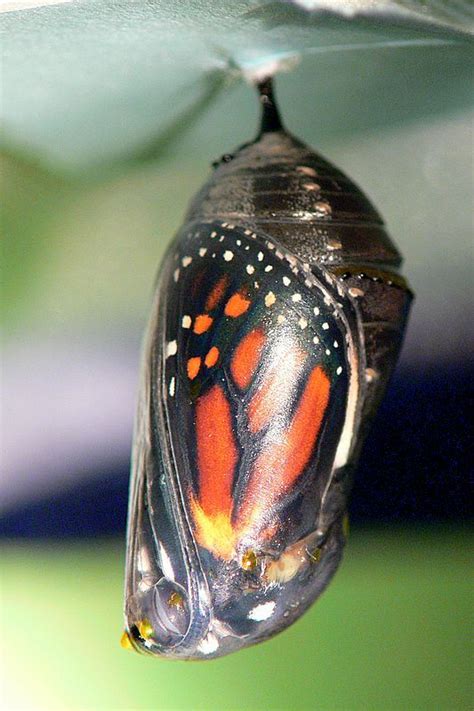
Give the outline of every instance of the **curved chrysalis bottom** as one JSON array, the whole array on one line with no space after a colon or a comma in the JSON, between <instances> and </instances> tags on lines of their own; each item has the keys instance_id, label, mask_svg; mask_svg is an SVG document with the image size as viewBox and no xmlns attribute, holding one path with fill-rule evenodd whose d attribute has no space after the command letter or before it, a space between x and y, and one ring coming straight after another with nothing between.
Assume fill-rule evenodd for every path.
<instances>
[{"instance_id":1,"label":"curved chrysalis bottom","mask_svg":"<svg viewBox=\"0 0 474 711\"><path fill-rule=\"evenodd\" d=\"M342 173L283 130L269 81L259 85L263 114L259 138L224 159L192 203L182 229L168 251L160 271L145 348L135 436L129 518L124 645L152 654L184 659L214 658L268 638L292 623L313 603L334 574L342 555L350 475L366 431L397 359L411 295L397 271L401 259L386 233L381 218L361 191Z\"/></svg>"}]
</instances>

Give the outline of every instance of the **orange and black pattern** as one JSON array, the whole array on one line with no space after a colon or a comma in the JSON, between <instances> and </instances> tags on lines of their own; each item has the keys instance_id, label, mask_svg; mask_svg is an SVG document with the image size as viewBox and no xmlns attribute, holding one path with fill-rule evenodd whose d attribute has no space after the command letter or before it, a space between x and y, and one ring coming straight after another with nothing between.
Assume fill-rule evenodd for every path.
<instances>
[{"instance_id":1,"label":"orange and black pattern","mask_svg":"<svg viewBox=\"0 0 474 711\"><path fill-rule=\"evenodd\" d=\"M251 545L252 549L284 547L315 529L314 515L331 471L346 412L349 372L346 327L332 285L269 240L249 229L218 222L198 226L179 239L175 252L169 254L161 277L163 344L162 359L162 394L177 474L198 546L220 560L231 561Z\"/></svg>"}]
</instances>

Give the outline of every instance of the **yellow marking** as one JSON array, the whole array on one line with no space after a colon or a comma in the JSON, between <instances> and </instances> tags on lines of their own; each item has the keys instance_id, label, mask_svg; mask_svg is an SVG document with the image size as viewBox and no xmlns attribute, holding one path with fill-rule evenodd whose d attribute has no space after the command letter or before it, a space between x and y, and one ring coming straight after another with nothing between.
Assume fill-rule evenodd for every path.
<instances>
[{"instance_id":1,"label":"yellow marking","mask_svg":"<svg viewBox=\"0 0 474 711\"><path fill-rule=\"evenodd\" d=\"M208 550L218 557L229 561L234 555L236 539L236 534L233 529L230 514L220 512L214 515L209 515L205 513L197 501L193 501L192 505L193 509L193 516L196 527L196 537L200 545Z\"/></svg>"},{"instance_id":2,"label":"yellow marking","mask_svg":"<svg viewBox=\"0 0 474 711\"><path fill-rule=\"evenodd\" d=\"M372 368L369 367L365 369L366 382L370 383L377 379L377 371Z\"/></svg>"},{"instance_id":3,"label":"yellow marking","mask_svg":"<svg viewBox=\"0 0 474 711\"><path fill-rule=\"evenodd\" d=\"M257 566L257 556L253 550L249 549L242 555L241 562L241 566L245 571L250 572L254 570Z\"/></svg>"},{"instance_id":4,"label":"yellow marking","mask_svg":"<svg viewBox=\"0 0 474 711\"><path fill-rule=\"evenodd\" d=\"M170 607L174 607L178 609L183 609L184 607L184 601L182 595L180 595L177 591L173 591L170 595L167 602Z\"/></svg>"},{"instance_id":5,"label":"yellow marking","mask_svg":"<svg viewBox=\"0 0 474 711\"><path fill-rule=\"evenodd\" d=\"M133 650L134 648L131 642L129 635L127 631L124 631L122 635L120 640L120 644L123 649L129 650Z\"/></svg>"},{"instance_id":6,"label":"yellow marking","mask_svg":"<svg viewBox=\"0 0 474 711\"><path fill-rule=\"evenodd\" d=\"M153 628L151 624L147 619L143 619L137 623L138 630L140 635L143 639L147 640L151 638L154 632Z\"/></svg>"},{"instance_id":7,"label":"yellow marking","mask_svg":"<svg viewBox=\"0 0 474 711\"><path fill-rule=\"evenodd\" d=\"M315 550L311 551L308 550L307 553L308 556L313 563L317 563L319 562L321 558L322 552L320 548L316 548Z\"/></svg>"}]
</instances>

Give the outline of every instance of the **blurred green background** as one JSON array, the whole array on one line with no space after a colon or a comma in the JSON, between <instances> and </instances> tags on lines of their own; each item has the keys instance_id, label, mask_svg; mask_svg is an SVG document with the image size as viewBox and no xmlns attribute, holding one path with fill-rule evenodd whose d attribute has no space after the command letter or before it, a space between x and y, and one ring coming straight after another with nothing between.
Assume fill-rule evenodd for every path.
<instances>
[{"instance_id":1,"label":"blurred green background","mask_svg":"<svg viewBox=\"0 0 474 711\"><path fill-rule=\"evenodd\" d=\"M75 544L46 546L10 544L4 551L3 601L9 607L1 637L6 655L5 707L15 709L184 709L217 710L362 709L471 709L470 687L472 668L468 648L472 615L469 581L465 571L469 563L463 531L444 527L435 531L411 527L396 528L358 529L351 537L345 561L329 590L313 608L291 628L269 642L219 660L194 663L155 660L121 649L118 644L122 577L123 547L119 542L99 539L93 545Z\"/></svg>"},{"instance_id":2,"label":"blurred green background","mask_svg":"<svg viewBox=\"0 0 474 711\"><path fill-rule=\"evenodd\" d=\"M472 586L467 557L472 539L467 491L469 395L474 349L468 315L473 306L472 249L472 115L474 53L468 35L469 3L396 2L410 14L346 17L308 13L293 4L253 2L119 3L75 2L4 13L2 53L3 144L3 376L2 577L2 706L7 709L148 709L263 710L439 709L454 711L472 708ZM253 90L242 78L283 59L293 70L278 75L277 91L286 126L354 178L377 205L406 261L404 271L417 295L399 369L362 459L352 502L353 527L343 567L317 605L288 631L266 644L211 663L194 664L146 659L120 649L126 484L140 344L158 263L193 194L207 177L211 161L255 135L258 112Z\"/></svg>"}]
</instances>

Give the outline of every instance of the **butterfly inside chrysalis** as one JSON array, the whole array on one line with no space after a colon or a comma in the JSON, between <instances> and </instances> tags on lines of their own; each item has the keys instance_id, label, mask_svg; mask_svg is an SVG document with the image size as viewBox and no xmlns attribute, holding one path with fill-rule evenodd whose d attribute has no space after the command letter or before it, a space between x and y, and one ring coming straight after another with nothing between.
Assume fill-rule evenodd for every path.
<instances>
[{"instance_id":1,"label":"butterfly inside chrysalis","mask_svg":"<svg viewBox=\"0 0 474 711\"><path fill-rule=\"evenodd\" d=\"M345 519L351 473L370 420L377 407L397 358L411 297L405 282L397 270L401 261L376 210L351 180L282 128L269 80L259 86L263 117L260 136L217 164L212 177L197 195L161 266L146 340L134 446L128 533L124 645L150 654L185 659L202 659L220 656L268 638L290 625L310 606L327 585L340 561L345 539Z\"/></svg>"}]
</instances>

